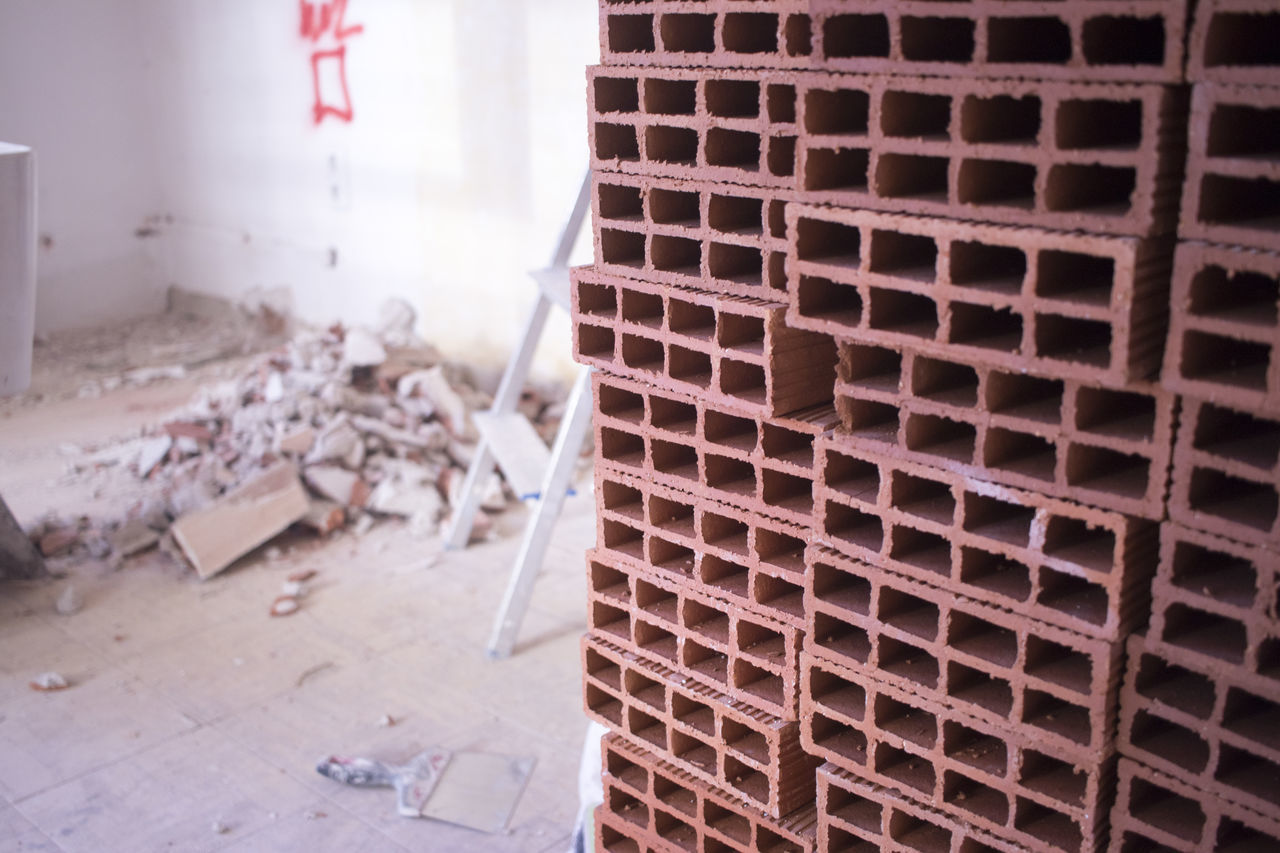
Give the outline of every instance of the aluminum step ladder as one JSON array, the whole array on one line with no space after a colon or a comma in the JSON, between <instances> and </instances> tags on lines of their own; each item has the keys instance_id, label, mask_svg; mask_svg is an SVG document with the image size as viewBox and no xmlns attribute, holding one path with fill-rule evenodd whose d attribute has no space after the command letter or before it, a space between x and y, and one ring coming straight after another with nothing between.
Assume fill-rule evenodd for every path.
<instances>
[{"instance_id":1,"label":"aluminum step ladder","mask_svg":"<svg viewBox=\"0 0 1280 853\"><path fill-rule=\"evenodd\" d=\"M573 471L591 423L590 368L581 368L568 399L566 410L553 444L549 449L528 419L516 409L552 305L570 310L569 260L589 208L590 174L588 170L548 268L530 273L538 286L538 294L519 343L506 368L490 409L472 416L480 438L464 483L445 547L452 549L466 548L485 487L495 470L500 470L519 498L535 501L486 650L490 658L504 658L510 655L556 522L570 487Z\"/></svg>"}]
</instances>

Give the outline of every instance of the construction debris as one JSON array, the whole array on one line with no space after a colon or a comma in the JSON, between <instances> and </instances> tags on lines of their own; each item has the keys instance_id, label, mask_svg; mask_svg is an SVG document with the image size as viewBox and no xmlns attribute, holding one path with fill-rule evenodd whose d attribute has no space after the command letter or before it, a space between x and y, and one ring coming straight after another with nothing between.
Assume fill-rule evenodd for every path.
<instances>
[{"instance_id":1,"label":"construction debris","mask_svg":"<svg viewBox=\"0 0 1280 853\"><path fill-rule=\"evenodd\" d=\"M63 590L55 602L55 609L58 614L66 616L71 615L82 609L83 605L83 600L76 587L72 584L68 584Z\"/></svg>"},{"instance_id":2,"label":"construction debris","mask_svg":"<svg viewBox=\"0 0 1280 853\"><path fill-rule=\"evenodd\" d=\"M60 674L52 671L42 673L29 682L29 687L33 690L40 692L53 692L66 689L70 686L69 682Z\"/></svg>"}]
</instances>

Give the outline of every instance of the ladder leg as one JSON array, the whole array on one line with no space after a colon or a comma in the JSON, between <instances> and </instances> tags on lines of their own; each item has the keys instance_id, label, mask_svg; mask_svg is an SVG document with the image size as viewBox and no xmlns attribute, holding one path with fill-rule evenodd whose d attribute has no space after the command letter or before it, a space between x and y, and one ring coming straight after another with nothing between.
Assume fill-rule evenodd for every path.
<instances>
[{"instance_id":1,"label":"ladder leg","mask_svg":"<svg viewBox=\"0 0 1280 853\"><path fill-rule=\"evenodd\" d=\"M459 505L453 509L453 516L445 546L449 550L464 549L468 544L476 513L483 498L483 490L489 478L495 471L496 461L487 441L482 440L478 444L464 481Z\"/></svg>"},{"instance_id":2,"label":"ladder leg","mask_svg":"<svg viewBox=\"0 0 1280 853\"><path fill-rule=\"evenodd\" d=\"M491 635L487 651L489 658L505 658L510 654L533 591L533 587L568 489L578 455L591 422L590 370L583 369L574 385L563 422L557 435L551 456L552 462L543 485L541 496L528 523Z\"/></svg>"}]
</instances>

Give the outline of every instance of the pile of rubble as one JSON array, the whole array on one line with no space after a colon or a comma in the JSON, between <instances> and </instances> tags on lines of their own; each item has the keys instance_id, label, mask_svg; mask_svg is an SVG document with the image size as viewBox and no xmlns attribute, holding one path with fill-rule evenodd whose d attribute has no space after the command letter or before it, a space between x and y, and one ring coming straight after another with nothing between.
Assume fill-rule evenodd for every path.
<instances>
[{"instance_id":1,"label":"pile of rubble","mask_svg":"<svg viewBox=\"0 0 1280 853\"><path fill-rule=\"evenodd\" d=\"M416 536L433 536L448 518L478 439L470 415L489 406L488 376L465 365L446 361L438 350L412 334L415 317L409 305L395 299L383 306L376 330L340 326L300 331L286 344L253 360L239 376L202 387L188 406L158 426L128 440L77 454L70 467L75 476L123 466L146 483L142 496L118 519L42 522L30 535L47 557L82 549L97 558L118 560L160 543L189 562L204 579L297 524L323 535L348 526L362 533L385 517L403 518ZM549 440L562 413L563 393L552 385L527 391L520 408ZM511 495L497 475L487 486L482 508L491 514L504 510ZM489 516L481 512L473 537L486 538L493 526Z\"/></svg>"}]
</instances>

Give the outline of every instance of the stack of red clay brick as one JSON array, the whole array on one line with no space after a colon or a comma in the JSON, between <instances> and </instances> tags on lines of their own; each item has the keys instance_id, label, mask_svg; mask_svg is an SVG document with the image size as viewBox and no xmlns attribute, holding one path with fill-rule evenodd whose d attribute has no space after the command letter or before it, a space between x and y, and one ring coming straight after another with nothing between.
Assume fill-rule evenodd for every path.
<instances>
[{"instance_id":1,"label":"stack of red clay brick","mask_svg":"<svg viewBox=\"0 0 1280 853\"><path fill-rule=\"evenodd\" d=\"M589 71L596 265L574 271L574 355L595 373L599 542L588 558L591 630L583 645L586 710L612 730L604 743L604 803L596 814L599 850L1039 851L1273 849L1280 844L1280 358L1280 9L1273 0L1172 0L905 2L866 0L601 0L602 65Z\"/></svg>"}]
</instances>

